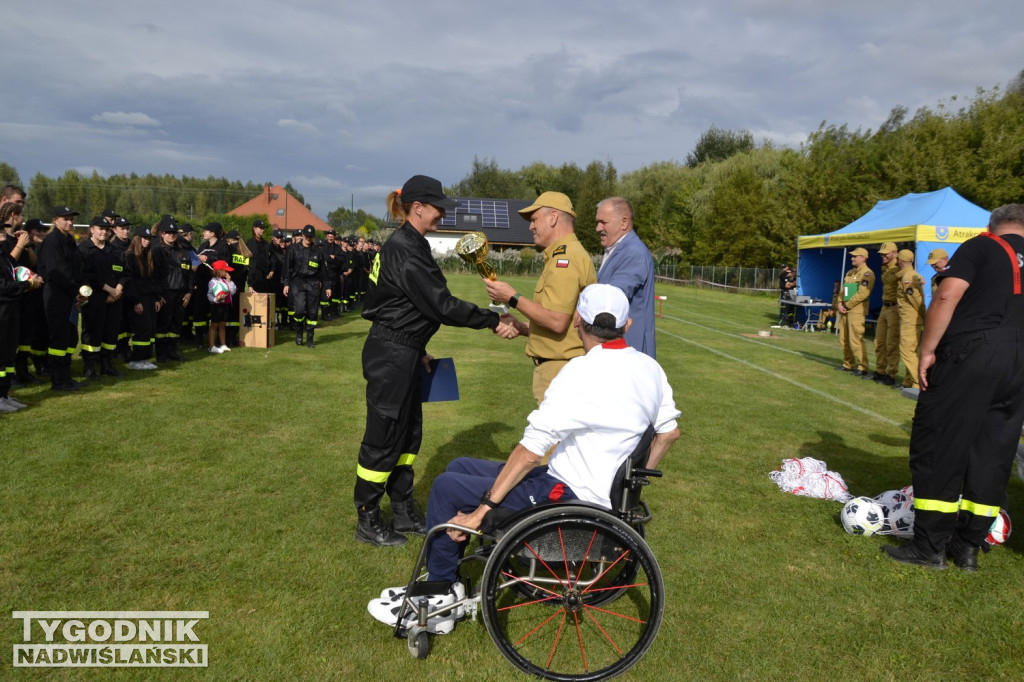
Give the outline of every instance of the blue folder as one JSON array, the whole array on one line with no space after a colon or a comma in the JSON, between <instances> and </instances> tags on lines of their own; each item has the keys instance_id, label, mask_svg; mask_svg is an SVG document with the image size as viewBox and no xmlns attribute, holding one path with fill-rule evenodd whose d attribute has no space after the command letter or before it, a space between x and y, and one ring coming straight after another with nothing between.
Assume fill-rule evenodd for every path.
<instances>
[{"instance_id":1,"label":"blue folder","mask_svg":"<svg viewBox=\"0 0 1024 682\"><path fill-rule=\"evenodd\" d=\"M453 358L441 358L430 361L431 372L427 373L425 369L421 368L421 398L423 402L458 401L459 397L458 381Z\"/></svg>"}]
</instances>

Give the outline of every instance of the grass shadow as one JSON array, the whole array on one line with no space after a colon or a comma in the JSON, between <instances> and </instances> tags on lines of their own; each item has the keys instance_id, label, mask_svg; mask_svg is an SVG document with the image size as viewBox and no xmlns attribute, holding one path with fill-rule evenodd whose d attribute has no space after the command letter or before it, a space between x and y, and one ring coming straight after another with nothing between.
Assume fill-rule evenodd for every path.
<instances>
[{"instance_id":1,"label":"grass shadow","mask_svg":"<svg viewBox=\"0 0 1024 682\"><path fill-rule=\"evenodd\" d=\"M508 454L499 443L497 436L517 429L505 422L486 422L458 432L448 441L439 446L435 455L431 457L426 467L417 476L416 488L420 489L417 496L425 498L431 484L435 478L443 472L451 461L459 457L473 457L491 460L504 461Z\"/></svg>"}]
</instances>

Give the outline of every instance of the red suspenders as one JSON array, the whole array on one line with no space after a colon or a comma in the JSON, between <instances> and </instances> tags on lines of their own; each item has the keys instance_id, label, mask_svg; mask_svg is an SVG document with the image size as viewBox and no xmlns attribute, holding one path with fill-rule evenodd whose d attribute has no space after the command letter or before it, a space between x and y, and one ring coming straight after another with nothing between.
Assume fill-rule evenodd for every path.
<instances>
[{"instance_id":1,"label":"red suspenders","mask_svg":"<svg viewBox=\"0 0 1024 682\"><path fill-rule=\"evenodd\" d=\"M1021 275L1017 254L1008 242L1000 237L990 232L983 232L981 235L992 239L1001 246L1010 258L1013 273L1014 287L1014 295L1018 295L1022 294Z\"/></svg>"}]
</instances>

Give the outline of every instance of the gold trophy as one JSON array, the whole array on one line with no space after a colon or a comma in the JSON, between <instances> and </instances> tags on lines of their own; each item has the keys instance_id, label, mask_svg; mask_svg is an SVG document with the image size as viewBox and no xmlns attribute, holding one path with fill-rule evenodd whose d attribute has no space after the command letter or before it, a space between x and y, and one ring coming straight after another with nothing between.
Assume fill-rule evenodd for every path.
<instances>
[{"instance_id":1,"label":"gold trophy","mask_svg":"<svg viewBox=\"0 0 1024 682\"><path fill-rule=\"evenodd\" d=\"M485 235L481 232L472 232L464 235L458 240L455 246L455 253L469 264L475 265L480 275L491 282L497 279L496 274L492 267L485 261L489 251L489 244ZM500 315L507 314L509 309L507 305L492 301L488 308Z\"/></svg>"}]
</instances>

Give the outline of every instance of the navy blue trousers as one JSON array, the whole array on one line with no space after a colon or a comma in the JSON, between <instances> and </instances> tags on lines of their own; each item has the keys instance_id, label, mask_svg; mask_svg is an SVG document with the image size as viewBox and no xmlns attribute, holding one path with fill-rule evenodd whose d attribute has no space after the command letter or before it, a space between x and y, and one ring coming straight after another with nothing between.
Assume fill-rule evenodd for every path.
<instances>
[{"instance_id":1,"label":"navy blue trousers","mask_svg":"<svg viewBox=\"0 0 1024 682\"><path fill-rule=\"evenodd\" d=\"M459 512L467 513L476 510L484 493L490 489L505 462L467 458L457 458L450 463L444 472L435 479L431 488L427 506L426 523L427 529L448 521ZM539 466L532 470L501 502L500 508L516 510L551 501L578 499L571 489L547 472L547 466ZM458 565L468 541L456 543L445 533L438 533L431 538L426 562L429 580L457 580Z\"/></svg>"}]
</instances>

